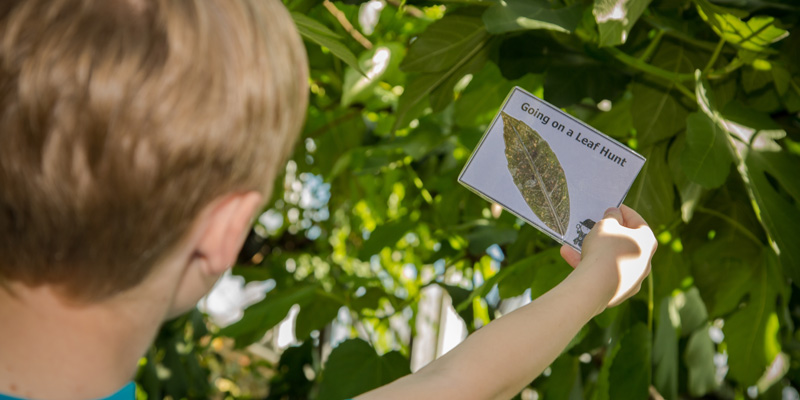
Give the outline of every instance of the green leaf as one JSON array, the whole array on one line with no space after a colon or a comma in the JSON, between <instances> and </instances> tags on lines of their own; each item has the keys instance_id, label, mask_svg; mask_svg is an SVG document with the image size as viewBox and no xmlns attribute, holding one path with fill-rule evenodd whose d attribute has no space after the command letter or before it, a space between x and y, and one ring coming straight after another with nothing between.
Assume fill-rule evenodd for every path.
<instances>
[{"instance_id":1,"label":"green leaf","mask_svg":"<svg viewBox=\"0 0 800 400\"><path fill-rule=\"evenodd\" d=\"M749 150L744 160L752 194L759 209L761 222L772 240L772 244L779 256L780 262L786 274L792 278L795 283L800 282L800 245L800 230L796 225L800 218L800 176L797 172L797 167L800 163L800 157L784 151L778 152Z\"/></svg>"},{"instance_id":2,"label":"green leaf","mask_svg":"<svg viewBox=\"0 0 800 400\"><path fill-rule=\"evenodd\" d=\"M629 33L633 26L650 3L650 0L632 0L628 1L620 0L595 0L593 10L600 34L600 46L614 46L625 43Z\"/></svg>"},{"instance_id":3,"label":"green leaf","mask_svg":"<svg viewBox=\"0 0 800 400\"><path fill-rule=\"evenodd\" d=\"M706 0L695 0L699 14L712 28L719 36L728 42L743 49L758 52L768 51L770 45L788 36L788 32L775 26L775 19L770 16L754 16L745 21L732 14L727 10L712 4Z\"/></svg>"},{"instance_id":4,"label":"green leaf","mask_svg":"<svg viewBox=\"0 0 800 400\"><path fill-rule=\"evenodd\" d=\"M551 364L551 373L544 385L544 398L549 399L570 399L570 395L574 388L576 383L579 383L580 379L579 373L580 371L580 364L578 358L564 353Z\"/></svg>"},{"instance_id":5,"label":"green leaf","mask_svg":"<svg viewBox=\"0 0 800 400\"><path fill-rule=\"evenodd\" d=\"M627 205L638 211L652 227L667 226L676 217L673 209L674 193L671 175L666 158L666 146L650 146L639 151L647 160L630 190L625 201Z\"/></svg>"},{"instance_id":6,"label":"green leaf","mask_svg":"<svg viewBox=\"0 0 800 400\"><path fill-rule=\"evenodd\" d=\"M679 193L681 204L680 208L682 219L686 224L691 220L698 205L701 197L704 192L704 188L687 177L681 165L681 161L682 155L686 147L686 134L679 134L669 149L668 162L672 176Z\"/></svg>"},{"instance_id":7,"label":"green leaf","mask_svg":"<svg viewBox=\"0 0 800 400\"><path fill-rule=\"evenodd\" d=\"M650 332L644 324L638 322L626 333L622 337L605 358L598 379L598 384L596 394L596 400L620 399L647 399L651 377L651 345Z\"/></svg>"},{"instance_id":8,"label":"green leaf","mask_svg":"<svg viewBox=\"0 0 800 400\"><path fill-rule=\"evenodd\" d=\"M352 339L342 343L332 351L323 371L319 388L319 400L339 400L351 398L386 384L410 373L409 362L400 353L395 351L379 356L369 344L360 339Z\"/></svg>"},{"instance_id":9,"label":"green leaf","mask_svg":"<svg viewBox=\"0 0 800 400\"><path fill-rule=\"evenodd\" d=\"M483 21L489 33L496 34L522 30L542 29L568 33L574 30L581 20L583 8L579 3L554 10L546 0L507 0L490 7L483 15Z\"/></svg>"},{"instance_id":10,"label":"green leaf","mask_svg":"<svg viewBox=\"0 0 800 400\"><path fill-rule=\"evenodd\" d=\"M537 298L554 287L569 275L573 269L561 258L558 247L554 247L523 259L502 269L500 273L509 270L498 283L499 296L504 299L520 295L526 290L531 288L531 298Z\"/></svg>"},{"instance_id":11,"label":"green leaf","mask_svg":"<svg viewBox=\"0 0 800 400\"><path fill-rule=\"evenodd\" d=\"M424 110L431 94L430 104L437 110L442 109L453 100L453 87L464 75L479 72L488 57L487 46L488 37L478 17L469 15L456 14L449 15L433 24L411 45L418 50L410 50L400 67L405 71L421 73L410 77L403 93L399 100L396 112L395 129L407 126L414 118ZM443 25L453 28L452 34L445 35L444 40L440 40L437 26ZM470 37L467 41L461 40L465 37ZM432 94L435 90L436 97Z\"/></svg>"},{"instance_id":12,"label":"green leaf","mask_svg":"<svg viewBox=\"0 0 800 400\"><path fill-rule=\"evenodd\" d=\"M336 317L343 304L331 297L317 294L312 301L305 305L301 306L295 321L295 336L298 340L303 341L307 339L312 331L322 329Z\"/></svg>"},{"instance_id":13,"label":"green leaf","mask_svg":"<svg viewBox=\"0 0 800 400\"><path fill-rule=\"evenodd\" d=\"M371 232L369 237L364 243L359 251L358 256L362 261L368 261L371 256L380 252L383 248L393 246L410 230L416 225L413 221L403 219L379 225L375 230Z\"/></svg>"},{"instance_id":14,"label":"green leaf","mask_svg":"<svg viewBox=\"0 0 800 400\"><path fill-rule=\"evenodd\" d=\"M721 186L726 180L733 160L729 148L729 141L727 132L705 114L701 112L696 112L689 115L687 119L686 145L680 159L681 167L688 178L706 188L715 188Z\"/></svg>"},{"instance_id":15,"label":"green leaf","mask_svg":"<svg viewBox=\"0 0 800 400\"><path fill-rule=\"evenodd\" d=\"M678 399L678 329L680 325L680 320L675 320L678 312L674 310L671 296L663 298L660 302L658 323L655 334L653 346L653 355L654 369L653 384L661 395L666 399ZM670 309L673 308L672 313Z\"/></svg>"},{"instance_id":16,"label":"green leaf","mask_svg":"<svg viewBox=\"0 0 800 400\"><path fill-rule=\"evenodd\" d=\"M639 146L646 146L673 136L685 128L685 122L690 107L671 83L653 80L648 77L641 77L630 87L634 100L632 106L633 124L637 131ZM669 40L662 41L652 59L651 64L667 71L675 73L693 73L704 61L703 56L679 42L675 43Z\"/></svg>"},{"instance_id":17,"label":"green leaf","mask_svg":"<svg viewBox=\"0 0 800 400\"><path fill-rule=\"evenodd\" d=\"M542 85L542 79L540 75L529 74L517 80L511 81L504 78L496 64L492 62L487 62L481 71L475 74L467 87L455 103L454 118L456 123L461 126L469 127L482 125L490 123L494 116L498 111L503 101L514 86L519 86L530 92L536 91Z\"/></svg>"},{"instance_id":18,"label":"green leaf","mask_svg":"<svg viewBox=\"0 0 800 400\"><path fill-rule=\"evenodd\" d=\"M399 65L403 50L402 46L395 43L391 43L384 46L377 46L369 51L362 53L359 59L360 70L349 68L345 71L344 83L343 84L341 102L342 107L346 107L357 102L363 102L375 95L375 90L379 83L386 74L397 70ZM361 73L362 70L367 72Z\"/></svg>"},{"instance_id":19,"label":"green leaf","mask_svg":"<svg viewBox=\"0 0 800 400\"><path fill-rule=\"evenodd\" d=\"M469 249L470 253L478 255L486 252L487 248L494 244L501 245L507 244L515 241L517 237L518 231L513 228L508 228L493 226L480 226L465 236L469 243Z\"/></svg>"},{"instance_id":20,"label":"green leaf","mask_svg":"<svg viewBox=\"0 0 800 400\"><path fill-rule=\"evenodd\" d=\"M356 57L344 44L339 41L341 37L317 21L297 12L292 12L291 16L297 27L298 31L302 37L329 49L333 55L340 59L349 66L362 74L364 74L360 67Z\"/></svg>"},{"instance_id":21,"label":"green leaf","mask_svg":"<svg viewBox=\"0 0 800 400\"><path fill-rule=\"evenodd\" d=\"M430 25L409 47L408 52L399 67L404 71L425 73L440 72L450 68L468 56L475 48L488 39L489 35L486 31L480 18L472 15L450 14Z\"/></svg>"},{"instance_id":22,"label":"green leaf","mask_svg":"<svg viewBox=\"0 0 800 400\"><path fill-rule=\"evenodd\" d=\"M701 397L719 387L716 380L716 367L713 360L715 353L714 345L709 335L708 328L704 327L703 329L699 329L692 334L688 341L683 355L686 367L688 371L688 380L687 384L690 395L694 397Z\"/></svg>"},{"instance_id":23,"label":"green leaf","mask_svg":"<svg viewBox=\"0 0 800 400\"><path fill-rule=\"evenodd\" d=\"M780 343L777 336L779 324L776 312L776 303L779 292L778 288L783 286L784 282L779 273L774 254L766 250L764 256L766 260L760 265L754 266L750 281L749 298L744 308L738 310L730 317L726 319L723 329L729 355L728 363L730 370L730 375L744 386L754 385L765 371L767 367L780 352Z\"/></svg>"},{"instance_id":24,"label":"green leaf","mask_svg":"<svg viewBox=\"0 0 800 400\"><path fill-rule=\"evenodd\" d=\"M687 291L676 294L673 298L675 305L680 317L680 327L683 335L687 335L692 333L700 327L705 325L708 320L708 315L706 307L696 287L692 287Z\"/></svg>"},{"instance_id":25,"label":"green leaf","mask_svg":"<svg viewBox=\"0 0 800 400\"><path fill-rule=\"evenodd\" d=\"M299 285L283 291L274 290L266 295L264 300L247 308L241 320L220 330L220 335L235 338L236 346L240 348L260 340L267 331L283 320L293 305L298 303L301 307L313 299L317 286Z\"/></svg>"}]
</instances>

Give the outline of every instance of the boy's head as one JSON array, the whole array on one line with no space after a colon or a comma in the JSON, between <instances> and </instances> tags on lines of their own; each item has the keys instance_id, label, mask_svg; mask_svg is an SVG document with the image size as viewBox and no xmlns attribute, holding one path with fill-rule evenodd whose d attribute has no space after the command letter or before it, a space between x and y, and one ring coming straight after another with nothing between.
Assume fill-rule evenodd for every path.
<instances>
[{"instance_id":1,"label":"boy's head","mask_svg":"<svg viewBox=\"0 0 800 400\"><path fill-rule=\"evenodd\" d=\"M226 194L258 192L266 199L298 133L305 112L307 76L305 51L289 15L278 0L207 1L141 0L7 0L0 4L0 283L20 283L30 287L49 285L73 300L98 300L136 286L189 232L201 211Z\"/></svg>"}]
</instances>

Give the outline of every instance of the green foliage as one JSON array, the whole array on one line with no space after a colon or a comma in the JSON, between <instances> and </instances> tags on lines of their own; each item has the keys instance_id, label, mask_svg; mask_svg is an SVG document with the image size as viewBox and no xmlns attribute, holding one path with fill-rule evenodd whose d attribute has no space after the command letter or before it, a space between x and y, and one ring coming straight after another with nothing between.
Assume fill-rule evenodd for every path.
<instances>
[{"instance_id":1,"label":"green foliage","mask_svg":"<svg viewBox=\"0 0 800 400\"><path fill-rule=\"evenodd\" d=\"M258 342L298 304L295 328L297 344L272 361L243 353L252 365L208 363L212 356L173 352L174 343L160 339L142 370L140 384L152 396L192 397L209 389L175 382L209 376L216 392L245 397L259 392L234 378L252 375L275 398L347 398L407 373L418 330L421 303L428 288L443 288L471 332L500 315L504 302L519 295L538 297L570 273L552 240L456 184L456 177L510 89L517 84L637 150L648 160L624 202L642 213L661 241L650 277L637 297L592 319L546 373L529 386L546 399L641 399L656 391L666 399L744 398L756 388L760 396L779 396L783 387L800 385L800 247L800 10L793 1L633 0L629 1L585 0L390 2L378 13L369 49L354 38L363 4L287 0L309 53L311 96L304 133L283 179L277 183L268 211L283 221L278 226L257 225L264 244L253 265L234 269L247 280L274 280L275 286L262 301L251 306L238 323L212 332L216 340L228 335L241 348ZM330 350L333 320L347 340ZM180 356L195 363L178 369ZM175 327L169 324L165 336L175 338ZM176 372L169 378L157 364ZM180 337L188 345L200 338Z\"/></svg>"}]
</instances>

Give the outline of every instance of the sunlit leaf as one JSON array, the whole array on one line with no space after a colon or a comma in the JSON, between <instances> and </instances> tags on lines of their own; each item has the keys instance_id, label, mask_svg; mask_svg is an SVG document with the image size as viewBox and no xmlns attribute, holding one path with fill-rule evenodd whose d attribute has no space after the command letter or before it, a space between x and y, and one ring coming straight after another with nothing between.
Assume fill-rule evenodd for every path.
<instances>
[{"instance_id":1,"label":"sunlit leaf","mask_svg":"<svg viewBox=\"0 0 800 400\"><path fill-rule=\"evenodd\" d=\"M542 29L568 33L575 29L580 21L583 9L581 5L577 4L557 9L553 9L546 0L507 0L490 7L483 15L483 21L488 31L493 34L522 30Z\"/></svg>"},{"instance_id":2,"label":"sunlit leaf","mask_svg":"<svg viewBox=\"0 0 800 400\"><path fill-rule=\"evenodd\" d=\"M621 0L595 0L593 9L593 13L596 20L600 35L600 46L614 46L625 43L628 37L630 30L650 3L650 0L633 0L629 1Z\"/></svg>"}]
</instances>

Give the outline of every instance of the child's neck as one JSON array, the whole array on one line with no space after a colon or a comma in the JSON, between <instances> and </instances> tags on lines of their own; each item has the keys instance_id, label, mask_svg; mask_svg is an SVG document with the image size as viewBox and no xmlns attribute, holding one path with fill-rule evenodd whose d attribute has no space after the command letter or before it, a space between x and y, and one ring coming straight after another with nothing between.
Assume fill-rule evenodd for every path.
<instances>
[{"instance_id":1,"label":"child's neck","mask_svg":"<svg viewBox=\"0 0 800 400\"><path fill-rule=\"evenodd\" d=\"M42 286L33 288L11 283L15 296L0 287L0 341L3 349L0 353L0 393L26 398L71 399L99 398L113 394L133 378L139 358L144 354L157 332L166 312L156 300L143 304L119 298L84 306L67 305L50 287Z\"/></svg>"}]
</instances>

